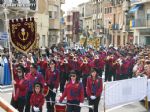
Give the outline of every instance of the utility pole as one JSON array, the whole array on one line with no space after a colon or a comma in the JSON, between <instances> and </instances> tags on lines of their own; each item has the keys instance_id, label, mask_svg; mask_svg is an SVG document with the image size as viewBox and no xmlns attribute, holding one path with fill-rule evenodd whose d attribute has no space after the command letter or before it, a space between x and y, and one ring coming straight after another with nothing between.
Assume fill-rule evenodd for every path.
<instances>
[{"instance_id":1,"label":"utility pole","mask_svg":"<svg viewBox=\"0 0 150 112\"><path fill-rule=\"evenodd\" d=\"M59 2L59 39L57 40L58 42L58 44L61 40L61 0Z\"/></svg>"}]
</instances>

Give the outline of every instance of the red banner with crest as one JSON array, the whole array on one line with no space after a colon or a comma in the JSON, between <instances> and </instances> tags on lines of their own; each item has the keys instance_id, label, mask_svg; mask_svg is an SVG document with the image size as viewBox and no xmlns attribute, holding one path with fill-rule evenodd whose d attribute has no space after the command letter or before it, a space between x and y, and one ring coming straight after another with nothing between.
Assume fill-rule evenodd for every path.
<instances>
[{"instance_id":1,"label":"red banner with crest","mask_svg":"<svg viewBox=\"0 0 150 112\"><path fill-rule=\"evenodd\" d=\"M36 41L36 31L34 18L28 18L26 19L11 20L9 21L10 29L10 39L13 46L14 47L21 52L26 53L32 48Z\"/></svg>"}]
</instances>

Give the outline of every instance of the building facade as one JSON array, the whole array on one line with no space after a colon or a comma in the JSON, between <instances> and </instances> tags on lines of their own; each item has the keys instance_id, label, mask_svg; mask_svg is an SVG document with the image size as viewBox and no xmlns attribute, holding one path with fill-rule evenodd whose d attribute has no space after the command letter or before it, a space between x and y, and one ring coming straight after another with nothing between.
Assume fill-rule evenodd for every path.
<instances>
[{"instance_id":1,"label":"building facade","mask_svg":"<svg viewBox=\"0 0 150 112\"><path fill-rule=\"evenodd\" d=\"M35 20L37 24L37 33L38 37L37 35L38 43L37 42L39 48L40 47L47 47L48 45L48 40L47 42L49 35L48 36L49 28L49 23L48 25L49 21L48 9L48 5L47 0L38 0L38 9L34 16L35 18Z\"/></svg>"},{"instance_id":2,"label":"building facade","mask_svg":"<svg viewBox=\"0 0 150 112\"><path fill-rule=\"evenodd\" d=\"M108 47L111 43L112 45L112 33L110 27L113 22L113 14L112 7L113 7L111 2L109 1L103 1L104 19L103 18L104 22L103 20L104 26L104 37L103 42L106 47Z\"/></svg>"},{"instance_id":3,"label":"building facade","mask_svg":"<svg viewBox=\"0 0 150 112\"><path fill-rule=\"evenodd\" d=\"M48 0L48 6L49 4L48 8L49 22L49 30L48 34L49 36L47 42L48 40L48 46L50 46L54 44L57 44L62 40L63 36L61 34L61 23L60 21L62 16L61 9L61 4L64 4L65 2L65 0Z\"/></svg>"},{"instance_id":4,"label":"building facade","mask_svg":"<svg viewBox=\"0 0 150 112\"><path fill-rule=\"evenodd\" d=\"M93 30L93 18L92 20L93 16L93 10L90 9L93 9L93 5L92 2L88 2L86 3L80 4L78 7L78 8L80 15L80 22L82 23L81 26L82 24L81 28L83 28L80 30L86 29L88 26L88 28Z\"/></svg>"},{"instance_id":5,"label":"building facade","mask_svg":"<svg viewBox=\"0 0 150 112\"><path fill-rule=\"evenodd\" d=\"M92 7L94 8L92 8L93 14L93 28L95 32L99 27L103 26L103 13L104 15L103 8L103 4L105 0L91 0L91 1L93 5Z\"/></svg>"},{"instance_id":6,"label":"building facade","mask_svg":"<svg viewBox=\"0 0 150 112\"><path fill-rule=\"evenodd\" d=\"M131 0L131 8L129 12L132 13L133 17L131 18L130 25L131 27L134 31L134 43L135 43L141 46L148 45L150 45L150 0Z\"/></svg>"},{"instance_id":7,"label":"building facade","mask_svg":"<svg viewBox=\"0 0 150 112\"><path fill-rule=\"evenodd\" d=\"M113 0L111 1L112 3L112 9L113 19L112 23L111 23L109 28L112 36L111 37L111 41L113 45L113 46L117 47L118 46L123 46L128 42L129 42L129 37L130 37L134 34L130 31L129 26L129 21L126 19L128 19L127 16L128 18L128 13L127 13L129 9L129 5L126 5L130 2L129 1L119 0ZM132 40L130 41L131 43L132 41Z\"/></svg>"},{"instance_id":8,"label":"building facade","mask_svg":"<svg viewBox=\"0 0 150 112\"><path fill-rule=\"evenodd\" d=\"M72 41L73 43L74 41L74 43L79 41L79 35L78 35L80 31L79 26L79 11L75 10L73 10L68 12L67 13L66 17L65 21L66 19L65 23L66 27L65 34L67 38L67 40L69 43L70 45Z\"/></svg>"}]
</instances>

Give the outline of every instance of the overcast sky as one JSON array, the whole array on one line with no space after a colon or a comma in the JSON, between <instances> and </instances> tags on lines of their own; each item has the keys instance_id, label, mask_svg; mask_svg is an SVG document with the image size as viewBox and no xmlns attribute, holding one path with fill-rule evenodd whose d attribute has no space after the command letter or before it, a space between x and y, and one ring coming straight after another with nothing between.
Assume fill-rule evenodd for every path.
<instances>
[{"instance_id":1,"label":"overcast sky","mask_svg":"<svg viewBox=\"0 0 150 112\"><path fill-rule=\"evenodd\" d=\"M65 4L61 6L63 7L62 8L65 12L70 10L74 7L76 7L80 4L88 1L90 0L65 0Z\"/></svg>"}]
</instances>

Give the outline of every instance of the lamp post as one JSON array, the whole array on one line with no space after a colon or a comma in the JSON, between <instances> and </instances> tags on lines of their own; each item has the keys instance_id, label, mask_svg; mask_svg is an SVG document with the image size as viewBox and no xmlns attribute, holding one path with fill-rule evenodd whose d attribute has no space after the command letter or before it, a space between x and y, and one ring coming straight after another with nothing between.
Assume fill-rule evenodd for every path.
<instances>
[{"instance_id":1,"label":"lamp post","mask_svg":"<svg viewBox=\"0 0 150 112\"><path fill-rule=\"evenodd\" d=\"M98 0L96 0L96 29L97 31L98 19Z\"/></svg>"}]
</instances>

